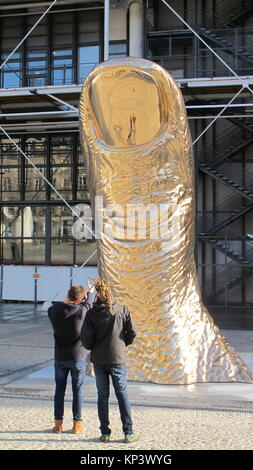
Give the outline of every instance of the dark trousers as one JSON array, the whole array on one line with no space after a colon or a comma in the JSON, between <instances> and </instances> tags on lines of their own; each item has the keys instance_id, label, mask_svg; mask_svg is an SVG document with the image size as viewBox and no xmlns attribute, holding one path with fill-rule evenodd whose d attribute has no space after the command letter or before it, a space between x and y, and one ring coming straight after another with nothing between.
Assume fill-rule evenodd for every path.
<instances>
[{"instance_id":1,"label":"dark trousers","mask_svg":"<svg viewBox=\"0 0 253 470\"><path fill-rule=\"evenodd\" d=\"M72 405L73 419L77 421L81 420L81 416L83 403L83 385L85 373L85 360L79 360L77 361L55 361L55 380L56 384L54 400L54 409L55 419L59 420L63 419L64 413L64 400L67 383L68 374L71 373L72 382L72 386L73 398Z\"/></svg>"},{"instance_id":2,"label":"dark trousers","mask_svg":"<svg viewBox=\"0 0 253 470\"><path fill-rule=\"evenodd\" d=\"M124 365L118 365L113 367L99 366L94 366L98 396L98 414L100 422L100 427L102 434L110 435L111 431L109 427L109 395L110 391L109 378L111 376L116 396L118 401L119 407L123 430L125 434L132 434L132 424L130 404L128 397L127 388L126 369Z\"/></svg>"}]
</instances>

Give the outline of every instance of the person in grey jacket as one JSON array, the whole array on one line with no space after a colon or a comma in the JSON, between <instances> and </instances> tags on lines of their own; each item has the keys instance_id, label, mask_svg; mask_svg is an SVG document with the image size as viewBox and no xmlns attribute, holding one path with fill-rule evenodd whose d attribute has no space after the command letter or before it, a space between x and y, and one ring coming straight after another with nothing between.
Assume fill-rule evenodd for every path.
<instances>
[{"instance_id":1,"label":"person in grey jacket","mask_svg":"<svg viewBox=\"0 0 253 470\"><path fill-rule=\"evenodd\" d=\"M119 407L123 430L125 437L124 442L133 442L138 440L138 436L133 433L130 403L128 398L127 387L126 369L125 365L126 359L126 346L132 343L136 336L136 329L131 317L131 315L127 307L116 303L113 299L109 283L105 280L98 280L95 284L97 298L92 308L88 310L81 330L81 340L84 347L91 351L90 359L94 366L98 396L98 412L101 434L100 441L109 443L111 431L109 427L109 377L111 376L116 396L118 400Z\"/></svg>"}]
</instances>

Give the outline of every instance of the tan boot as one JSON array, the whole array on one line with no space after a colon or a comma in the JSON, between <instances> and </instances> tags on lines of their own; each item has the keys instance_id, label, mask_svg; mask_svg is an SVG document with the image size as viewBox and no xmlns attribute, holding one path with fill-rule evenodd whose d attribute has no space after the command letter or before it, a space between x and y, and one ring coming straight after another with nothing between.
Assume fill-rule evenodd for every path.
<instances>
[{"instance_id":1,"label":"tan boot","mask_svg":"<svg viewBox=\"0 0 253 470\"><path fill-rule=\"evenodd\" d=\"M58 433L62 433L63 431L62 423L63 425L63 420L55 420L55 425L52 430L53 432Z\"/></svg>"},{"instance_id":2,"label":"tan boot","mask_svg":"<svg viewBox=\"0 0 253 470\"><path fill-rule=\"evenodd\" d=\"M73 424L72 433L76 434L83 433L84 429L83 430L83 425L82 421L75 421L74 419Z\"/></svg>"}]
</instances>

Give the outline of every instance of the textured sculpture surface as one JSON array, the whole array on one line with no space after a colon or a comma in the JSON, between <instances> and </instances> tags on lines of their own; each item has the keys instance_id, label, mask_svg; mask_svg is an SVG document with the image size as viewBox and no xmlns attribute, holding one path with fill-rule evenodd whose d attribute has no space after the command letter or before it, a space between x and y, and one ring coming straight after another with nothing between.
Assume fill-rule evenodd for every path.
<instances>
[{"instance_id":1,"label":"textured sculpture surface","mask_svg":"<svg viewBox=\"0 0 253 470\"><path fill-rule=\"evenodd\" d=\"M164 384L186 384L198 382L253 382L253 375L219 331L201 300L194 257L195 223L194 167L191 141L183 99L175 80L158 65L143 59L123 58L109 60L99 65L90 73L83 86L80 104L80 129L87 166L87 177L93 213L101 216L98 244L100 275L111 282L117 301L128 306L136 323L139 332L136 342L130 349L128 355L129 379ZM104 209L96 209L96 196L103 198Z\"/></svg>"}]
</instances>

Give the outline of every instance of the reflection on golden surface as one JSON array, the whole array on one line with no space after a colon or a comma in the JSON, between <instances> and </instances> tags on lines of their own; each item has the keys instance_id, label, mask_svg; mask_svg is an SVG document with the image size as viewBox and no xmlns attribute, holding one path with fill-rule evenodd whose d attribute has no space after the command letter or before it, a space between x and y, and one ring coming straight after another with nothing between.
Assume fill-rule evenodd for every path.
<instances>
[{"instance_id":1,"label":"reflection on golden surface","mask_svg":"<svg viewBox=\"0 0 253 470\"><path fill-rule=\"evenodd\" d=\"M90 101L96 120L96 131L102 141L109 145L116 147L127 147L134 146L146 143L152 140L158 133L165 118L165 113L167 101L165 96L163 101L159 88L156 85L155 79L149 74L147 74L143 71L131 71L122 69L115 75L110 69L102 73L98 80L93 81L90 88ZM147 119L143 119L145 115Z\"/></svg>"},{"instance_id":2,"label":"reflection on golden surface","mask_svg":"<svg viewBox=\"0 0 253 470\"><path fill-rule=\"evenodd\" d=\"M123 58L110 60L97 66L89 75L82 90L80 106L81 120L81 133L87 166L87 177L93 210L95 212L95 196L103 197L104 206L116 205L115 211L103 211L103 224L98 242L100 275L112 283L117 301L128 306L138 327L138 337L128 355L129 379L164 384L189 384L197 382L208 382L253 381L253 375L219 331L201 300L194 258L194 231L195 213L194 176L191 140L183 100L178 86L169 74L156 64L142 59ZM139 226L127 210L134 204L138 207L149 207L146 235L143 225ZM161 208L167 205L169 209L166 214ZM158 231L159 237L151 236Z\"/></svg>"}]
</instances>

